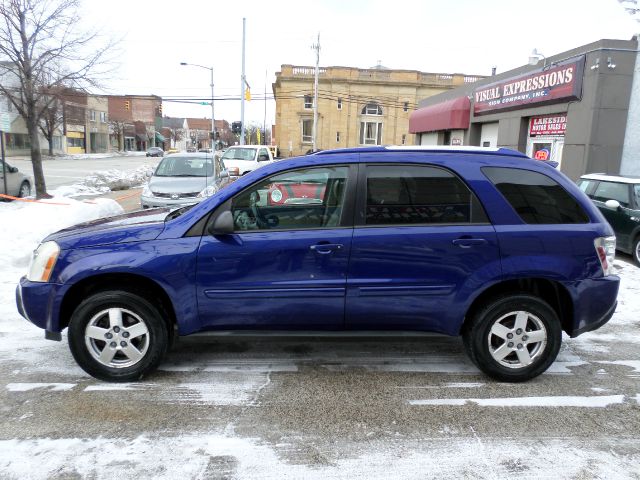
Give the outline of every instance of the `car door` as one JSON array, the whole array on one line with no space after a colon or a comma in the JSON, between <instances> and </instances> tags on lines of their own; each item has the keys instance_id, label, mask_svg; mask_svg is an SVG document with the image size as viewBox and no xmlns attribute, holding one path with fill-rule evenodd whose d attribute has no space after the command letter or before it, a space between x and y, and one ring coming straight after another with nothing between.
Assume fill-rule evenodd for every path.
<instances>
[{"instance_id":1,"label":"car door","mask_svg":"<svg viewBox=\"0 0 640 480\"><path fill-rule=\"evenodd\" d=\"M258 182L238 193L212 214L211 223L223 209L229 209L233 217L234 232L227 235L204 234L198 251L197 292L199 313L204 329L257 329L334 330L344 328L344 307L347 269L353 230L353 203L357 166L335 165L324 167L300 168L277 174ZM308 191L300 186L316 186L316 196L282 197L285 187L296 186L299 191Z\"/></svg>"},{"instance_id":2,"label":"car door","mask_svg":"<svg viewBox=\"0 0 640 480\"><path fill-rule=\"evenodd\" d=\"M615 232L619 248L628 251L631 249L631 233L638 224L632 219L635 215L630 198L631 198L631 185L627 183L604 181L600 181L595 189L593 193L592 200L602 213ZM616 208L611 208L606 206L606 200L616 200L620 203L620 207Z\"/></svg>"},{"instance_id":3,"label":"car door","mask_svg":"<svg viewBox=\"0 0 640 480\"><path fill-rule=\"evenodd\" d=\"M347 286L346 313L347 329L365 329L421 330L456 333L463 316L469 297L482 282L500 276L500 260L496 234L476 197L459 177L447 169L429 165L369 164L360 167L358 199Z\"/></svg>"}]
</instances>

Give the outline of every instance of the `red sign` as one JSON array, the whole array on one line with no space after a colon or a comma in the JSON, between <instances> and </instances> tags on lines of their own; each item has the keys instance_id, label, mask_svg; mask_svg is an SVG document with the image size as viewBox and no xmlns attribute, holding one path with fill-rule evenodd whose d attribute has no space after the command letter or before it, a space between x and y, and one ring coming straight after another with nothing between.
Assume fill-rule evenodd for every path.
<instances>
[{"instance_id":1,"label":"red sign","mask_svg":"<svg viewBox=\"0 0 640 480\"><path fill-rule=\"evenodd\" d=\"M583 55L576 61L565 63L534 73L511 78L479 89L474 92L474 116L483 114L528 107L532 104L547 104L580 99L582 90L582 82L585 58Z\"/></svg>"},{"instance_id":2,"label":"red sign","mask_svg":"<svg viewBox=\"0 0 640 480\"><path fill-rule=\"evenodd\" d=\"M529 130L529 136L547 135L564 136L566 128L566 115L562 114L563 115L558 115L539 117L533 117L530 119Z\"/></svg>"},{"instance_id":3,"label":"red sign","mask_svg":"<svg viewBox=\"0 0 640 480\"><path fill-rule=\"evenodd\" d=\"M535 152L534 157L534 159L538 160L542 160L545 161L549 159L550 151L546 147Z\"/></svg>"}]
</instances>

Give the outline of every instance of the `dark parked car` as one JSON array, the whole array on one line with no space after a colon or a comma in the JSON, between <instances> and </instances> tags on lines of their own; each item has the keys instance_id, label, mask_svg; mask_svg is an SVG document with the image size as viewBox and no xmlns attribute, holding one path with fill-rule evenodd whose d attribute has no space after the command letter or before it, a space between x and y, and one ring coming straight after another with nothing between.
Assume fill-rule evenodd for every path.
<instances>
[{"instance_id":1,"label":"dark parked car","mask_svg":"<svg viewBox=\"0 0 640 480\"><path fill-rule=\"evenodd\" d=\"M578 182L579 186L596 205L614 230L617 240L616 246L618 250L632 255L635 262L640 266L640 178L626 177L601 174L591 174L582 176Z\"/></svg>"},{"instance_id":2,"label":"dark parked car","mask_svg":"<svg viewBox=\"0 0 640 480\"><path fill-rule=\"evenodd\" d=\"M428 331L461 336L470 359L487 375L502 381L524 381L543 373L558 356L563 330L572 337L603 326L614 313L620 278L612 274L615 243L612 229L597 208L575 184L551 166L506 149L414 147L373 147L327 151L272 163L247 174L199 204L172 211L155 209L89 222L49 235L36 250L28 275L17 286L17 306L22 316L45 330L45 337L58 340L66 327L72 354L82 368L93 376L110 381L131 381L149 373L162 361L174 336L209 330L388 331ZM313 184L313 202L267 202L272 186L304 185L293 197L310 194L308 187Z\"/></svg>"},{"instance_id":3,"label":"dark parked car","mask_svg":"<svg viewBox=\"0 0 640 480\"><path fill-rule=\"evenodd\" d=\"M152 147L147 150L146 155L148 157L163 157L165 152L161 149L163 148L156 147Z\"/></svg>"}]
</instances>

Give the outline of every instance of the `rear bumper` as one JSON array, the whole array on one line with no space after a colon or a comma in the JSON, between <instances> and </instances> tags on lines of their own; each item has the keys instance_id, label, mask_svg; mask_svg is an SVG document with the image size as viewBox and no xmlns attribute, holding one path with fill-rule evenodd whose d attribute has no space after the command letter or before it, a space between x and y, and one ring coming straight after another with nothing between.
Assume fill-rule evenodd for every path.
<instances>
[{"instance_id":1,"label":"rear bumper","mask_svg":"<svg viewBox=\"0 0 640 480\"><path fill-rule=\"evenodd\" d=\"M574 302L574 328L567 332L572 338L582 334L599 328L608 322L614 314L617 304L617 297L620 280L618 276L610 275L610 276L594 279L588 279L580 282L573 287L577 290L577 295Z\"/></svg>"},{"instance_id":2,"label":"rear bumper","mask_svg":"<svg viewBox=\"0 0 640 480\"><path fill-rule=\"evenodd\" d=\"M16 303L18 311L24 318L38 327L45 330L45 338L52 340L61 340L58 312L60 311L59 302L63 295L61 295L64 285L52 283L32 282L22 277L16 289Z\"/></svg>"}]
</instances>

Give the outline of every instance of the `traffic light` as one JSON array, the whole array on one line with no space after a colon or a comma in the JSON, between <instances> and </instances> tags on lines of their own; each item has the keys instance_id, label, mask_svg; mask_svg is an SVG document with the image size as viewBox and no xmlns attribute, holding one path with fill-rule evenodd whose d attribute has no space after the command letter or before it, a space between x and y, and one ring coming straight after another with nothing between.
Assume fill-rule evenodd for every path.
<instances>
[{"instance_id":1,"label":"traffic light","mask_svg":"<svg viewBox=\"0 0 640 480\"><path fill-rule=\"evenodd\" d=\"M251 99L250 89L248 86L245 91L245 99L246 101L250 101Z\"/></svg>"},{"instance_id":2,"label":"traffic light","mask_svg":"<svg viewBox=\"0 0 640 480\"><path fill-rule=\"evenodd\" d=\"M130 109L130 102L129 100L125 100L124 103L125 110L129 111Z\"/></svg>"},{"instance_id":3,"label":"traffic light","mask_svg":"<svg viewBox=\"0 0 640 480\"><path fill-rule=\"evenodd\" d=\"M163 110L162 105L161 103L158 107L159 116L162 116Z\"/></svg>"},{"instance_id":4,"label":"traffic light","mask_svg":"<svg viewBox=\"0 0 640 480\"><path fill-rule=\"evenodd\" d=\"M239 121L234 121L236 122L232 122L232 132L235 134L240 134L242 129L242 123Z\"/></svg>"}]
</instances>

